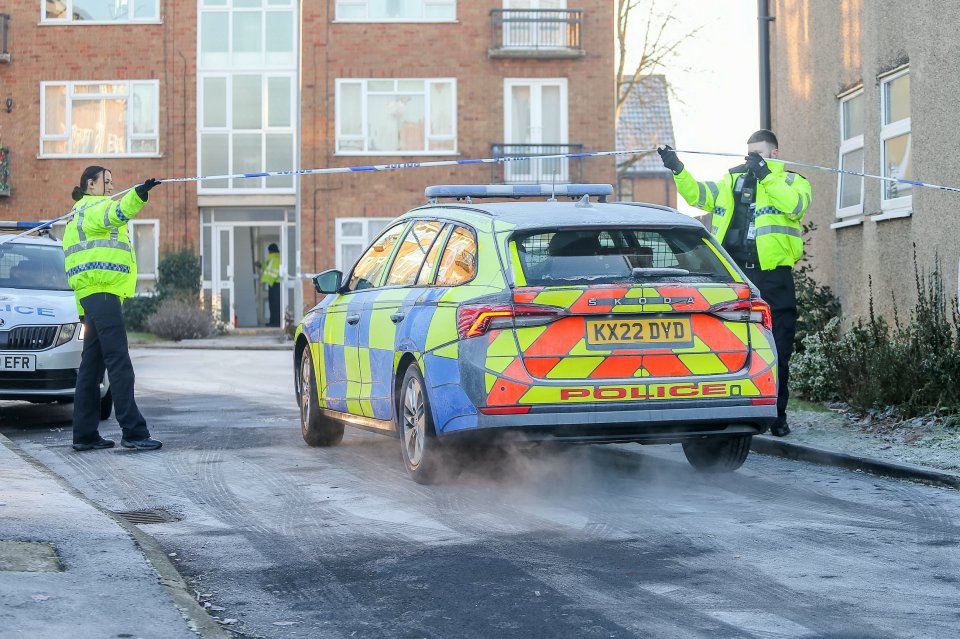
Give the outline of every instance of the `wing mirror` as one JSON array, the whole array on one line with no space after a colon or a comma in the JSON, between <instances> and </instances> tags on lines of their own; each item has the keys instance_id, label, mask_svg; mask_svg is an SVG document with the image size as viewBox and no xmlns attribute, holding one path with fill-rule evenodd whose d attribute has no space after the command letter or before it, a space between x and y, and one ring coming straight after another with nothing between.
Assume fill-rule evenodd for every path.
<instances>
[{"instance_id":1,"label":"wing mirror","mask_svg":"<svg viewBox=\"0 0 960 639\"><path fill-rule=\"evenodd\" d=\"M331 269L320 273L312 278L314 283L315 288L318 293L327 294L335 294L339 292L342 285L343 272L335 269Z\"/></svg>"}]
</instances>

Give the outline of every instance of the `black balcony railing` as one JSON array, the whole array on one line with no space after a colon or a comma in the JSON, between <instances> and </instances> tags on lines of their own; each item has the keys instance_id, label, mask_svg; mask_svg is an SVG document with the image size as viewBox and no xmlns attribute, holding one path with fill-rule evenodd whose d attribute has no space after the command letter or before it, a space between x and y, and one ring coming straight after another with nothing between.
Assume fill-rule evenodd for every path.
<instances>
[{"instance_id":1,"label":"black balcony railing","mask_svg":"<svg viewBox=\"0 0 960 639\"><path fill-rule=\"evenodd\" d=\"M581 45L581 32L583 20L583 10L525 9L492 9L491 14L492 37L490 55L496 57L522 57L526 56L543 57L549 56L566 57L578 57L584 55Z\"/></svg>"},{"instance_id":2,"label":"black balcony railing","mask_svg":"<svg viewBox=\"0 0 960 639\"><path fill-rule=\"evenodd\" d=\"M493 165L492 183L582 183L582 158L546 158L540 159L536 156L546 156L579 153L583 151L583 144L509 144L501 143L492 145L491 157L506 160Z\"/></svg>"}]
</instances>

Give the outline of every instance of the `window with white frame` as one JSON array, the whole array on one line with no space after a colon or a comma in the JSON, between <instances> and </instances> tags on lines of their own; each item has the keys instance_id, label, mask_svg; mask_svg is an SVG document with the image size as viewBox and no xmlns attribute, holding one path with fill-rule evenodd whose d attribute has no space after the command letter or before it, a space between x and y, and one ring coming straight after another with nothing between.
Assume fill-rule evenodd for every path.
<instances>
[{"instance_id":1,"label":"window with white frame","mask_svg":"<svg viewBox=\"0 0 960 639\"><path fill-rule=\"evenodd\" d=\"M337 153L347 155L409 155L450 154L456 152L456 80L451 78L432 79L337 79L336 84L336 105Z\"/></svg>"},{"instance_id":2,"label":"window with white frame","mask_svg":"<svg viewBox=\"0 0 960 639\"><path fill-rule=\"evenodd\" d=\"M336 0L336 21L374 21L378 22L397 21L422 21L426 22L441 21L452 21L456 19L456 0Z\"/></svg>"},{"instance_id":3,"label":"window with white frame","mask_svg":"<svg viewBox=\"0 0 960 639\"><path fill-rule=\"evenodd\" d=\"M130 240L135 252L137 264L137 274L136 295L152 295L156 290L159 256L159 220L153 219L136 219L129 222L128 229Z\"/></svg>"},{"instance_id":4,"label":"window with white frame","mask_svg":"<svg viewBox=\"0 0 960 639\"><path fill-rule=\"evenodd\" d=\"M65 82L41 82L41 128L40 157L66 156L79 157L156 156L159 152L159 82L155 80L137 81Z\"/></svg>"},{"instance_id":5,"label":"window with white frame","mask_svg":"<svg viewBox=\"0 0 960 639\"><path fill-rule=\"evenodd\" d=\"M911 130L910 77L908 69L902 69L880 79L881 99L881 160L882 176L907 180L913 180L911 156ZM882 192L881 207L883 211L909 210L912 200L912 185L902 182L885 181Z\"/></svg>"},{"instance_id":6,"label":"window with white frame","mask_svg":"<svg viewBox=\"0 0 960 639\"><path fill-rule=\"evenodd\" d=\"M336 250L336 268L344 273L348 273L366 249L380 233L394 218L337 218L335 234Z\"/></svg>"},{"instance_id":7,"label":"window with white frame","mask_svg":"<svg viewBox=\"0 0 960 639\"><path fill-rule=\"evenodd\" d=\"M840 106L840 135L839 166L842 170L862 173L864 169L864 93L862 87L841 97ZM841 218L862 215L863 211L864 185L864 177L840 173L838 178L837 217Z\"/></svg>"},{"instance_id":8,"label":"window with white frame","mask_svg":"<svg viewBox=\"0 0 960 639\"><path fill-rule=\"evenodd\" d=\"M293 170L295 164L297 88L296 32L298 15L295 0L200 0L198 79L198 168L201 175L229 175ZM203 180L198 185L198 192L205 194L248 192L293 193L295 179L288 175L279 176L214 180Z\"/></svg>"},{"instance_id":9,"label":"window with white frame","mask_svg":"<svg viewBox=\"0 0 960 639\"><path fill-rule=\"evenodd\" d=\"M159 0L41 0L41 23L121 23L142 21L155 22L159 20Z\"/></svg>"}]
</instances>

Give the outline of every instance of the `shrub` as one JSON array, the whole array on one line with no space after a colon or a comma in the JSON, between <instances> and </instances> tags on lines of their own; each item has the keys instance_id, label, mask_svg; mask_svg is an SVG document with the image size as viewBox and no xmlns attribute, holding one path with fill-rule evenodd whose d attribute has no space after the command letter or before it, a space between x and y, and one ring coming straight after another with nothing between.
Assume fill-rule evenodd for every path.
<instances>
[{"instance_id":1,"label":"shrub","mask_svg":"<svg viewBox=\"0 0 960 639\"><path fill-rule=\"evenodd\" d=\"M202 271L199 257L189 247L173 252L168 252L161 257L158 266L158 274L157 295L162 299L175 298L195 300L199 298L202 285Z\"/></svg>"},{"instance_id":2,"label":"shrub","mask_svg":"<svg viewBox=\"0 0 960 639\"><path fill-rule=\"evenodd\" d=\"M793 277L796 291L797 305L796 331L794 341L794 349L796 353L802 353L805 349L804 341L807 337L815 334L825 329L830 320L840 316L841 308L840 301L828 286L821 286L811 277L813 267L806 259L802 264L798 264L793 271ZM814 231L817 227L810 221L803 228L805 234Z\"/></svg>"},{"instance_id":3,"label":"shrub","mask_svg":"<svg viewBox=\"0 0 960 639\"><path fill-rule=\"evenodd\" d=\"M146 326L149 331L160 337L176 341L208 337L214 334L215 328L213 320L209 313L202 309L181 299L170 298L162 301L158 309L146 322Z\"/></svg>"},{"instance_id":4,"label":"shrub","mask_svg":"<svg viewBox=\"0 0 960 639\"><path fill-rule=\"evenodd\" d=\"M804 350L791 363L791 388L800 395L816 401L841 400L860 410L894 407L906 418L934 411L957 412L960 408L960 321L955 300L949 312L943 290L943 280L937 263L929 277L921 273L914 256L917 302L906 325L901 325L895 314L893 327L873 313L872 279L870 283L870 311L867 321L859 321L844 334L840 334L839 320L832 320L821 330L804 338Z\"/></svg>"},{"instance_id":5,"label":"shrub","mask_svg":"<svg viewBox=\"0 0 960 639\"><path fill-rule=\"evenodd\" d=\"M142 331L146 329L146 320L159 308L160 301L158 297L132 297L124 301L122 309L125 325L128 330L138 331Z\"/></svg>"}]
</instances>

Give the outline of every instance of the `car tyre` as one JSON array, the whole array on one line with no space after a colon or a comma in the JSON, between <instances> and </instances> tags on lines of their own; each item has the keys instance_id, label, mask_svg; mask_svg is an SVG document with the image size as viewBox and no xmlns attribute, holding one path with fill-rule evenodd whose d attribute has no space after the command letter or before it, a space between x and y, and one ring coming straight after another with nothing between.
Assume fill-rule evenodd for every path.
<instances>
[{"instance_id":1,"label":"car tyre","mask_svg":"<svg viewBox=\"0 0 960 639\"><path fill-rule=\"evenodd\" d=\"M440 476L444 460L443 452L435 432L426 385L418 367L414 363L406 369L400 389L397 405L397 431L400 436L402 458L405 466L412 479L419 484L429 484L436 483Z\"/></svg>"},{"instance_id":2,"label":"car tyre","mask_svg":"<svg viewBox=\"0 0 960 639\"><path fill-rule=\"evenodd\" d=\"M112 391L108 390L106 394L100 399L100 420L103 421L109 419L113 410L113 406Z\"/></svg>"},{"instance_id":3,"label":"car tyre","mask_svg":"<svg viewBox=\"0 0 960 639\"><path fill-rule=\"evenodd\" d=\"M720 438L706 438L682 443L684 453L690 465L698 470L708 472L731 472L740 468L745 461L750 451L752 436L748 435Z\"/></svg>"},{"instance_id":4,"label":"car tyre","mask_svg":"<svg viewBox=\"0 0 960 639\"><path fill-rule=\"evenodd\" d=\"M321 413L319 404L315 370L313 365L311 349L308 344L301 354L298 376L301 431L304 441L310 446L334 446L342 441L344 433L344 425L326 417Z\"/></svg>"}]
</instances>

